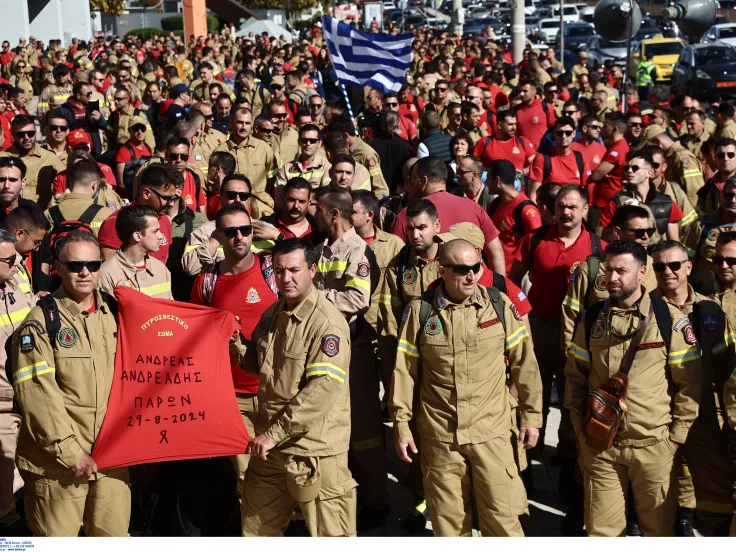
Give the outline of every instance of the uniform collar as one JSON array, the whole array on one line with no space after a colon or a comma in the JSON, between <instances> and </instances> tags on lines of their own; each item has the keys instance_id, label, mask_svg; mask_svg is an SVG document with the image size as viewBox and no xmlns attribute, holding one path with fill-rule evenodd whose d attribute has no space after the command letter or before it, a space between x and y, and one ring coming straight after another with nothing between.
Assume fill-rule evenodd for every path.
<instances>
[{"instance_id":1,"label":"uniform collar","mask_svg":"<svg viewBox=\"0 0 736 552\"><path fill-rule=\"evenodd\" d=\"M304 300L291 311L286 310L286 306L285 299L282 312L294 317L301 322L313 311L319 297L319 293L313 285L311 290Z\"/></svg>"},{"instance_id":2,"label":"uniform collar","mask_svg":"<svg viewBox=\"0 0 736 552\"><path fill-rule=\"evenodd\" d=\"M337 251L339 247L339 244L355 238L362 240L362 238L359 238L353 226L349 230L344 233L341 237L336 240L331 244L328 244L329 236L325 241L325 247L329 248L333 253Z\"/></svg>"},{"instance_id":3,"label":"uniform collar","mask_svg":"<svg viewBox=\"0 0 736 552\"><path fill-rule=\"evenodd\" d=\"M69 295L63 286L62 286L53 294L56 299L59 306L65 310L74 321L85 312L80 307ZM96 308L105 312L109 312L107 305L98 290L94 290L94 295L96 304Z\"/></svg>"},{"instance_id":4,"label":"uniform collar","mask_svg":"<svg viewBox=\"0 0 736 552\"><path fill-rule=\"evenodd\" d=\"M253 136L249 136L245 141L238 145L232 139L228 139L228 144L230 148L236 150L250 147L254 148L256 147L252 142Z\"/></svg>"},{"instance_id":5,"label":"uniform collar","mask_svg":"<svg viewBox=\"0 0 736 552\"><path fill-rule=\"evenodd\" d=\"M61 202L68 201L78 199L86 199L93 203L92 197L85 193L77 192L70 192L65 194L64 194L58 199L58 203L63 203Z\"/></svg>"},{"instance_id":6,"label":"uniform collar","mask_svg":"<svg viewBox=\"0 0 736 552\"><path fill-rule=\"evenodd\" d=\"M122 268L132 271L136 271L139 270L139 267L133 265L123 254L122 250L120 249L115 253L115 258ZM144 258L145 270L151 275L153 275L150 265L151 265L150 258L147 254Z\"/></svg>"},{"instance_id":7,"label":"uniform collar","mask_svg":"<svg viewBox=\"0 0 736 552\"><path fill-rule=\"evenodd\" d=\"M444 282L443 282L438 286L435 298L435 307L440 311L453 305L459 306L470 305L483 306L483 297L478 285L476 289L473 295L460 304L454 303L446 296Z\"/></svg>"},{"instance_id":8,"label":"uniform collar","mask_svg":"<svg viewBox=\"0 0 736 552\"><path fill-rule=\"evenodd\" d=\"M628 308L623 308L615 307L607 298L604 309L611 309L622 313L639 311L638 312L641 318L644 318L648 315L651 302L651 299L645 287L641 286L642 295L638 302Z\"/></svg>"},{"instance_id":9,"label":"uniform collar","mask_svg":"<svg viewBox=\"0 0 736 552\"><path fill-rule=\"evenodd\" d=\"M312 162L308 165L308 169L312 170L315 169L322 169L327 161L317 152ZM304 173L305 169L300 157L302 153L297 153L293 161L293 163L299 167Z\"/></svg>"}]
</instances>

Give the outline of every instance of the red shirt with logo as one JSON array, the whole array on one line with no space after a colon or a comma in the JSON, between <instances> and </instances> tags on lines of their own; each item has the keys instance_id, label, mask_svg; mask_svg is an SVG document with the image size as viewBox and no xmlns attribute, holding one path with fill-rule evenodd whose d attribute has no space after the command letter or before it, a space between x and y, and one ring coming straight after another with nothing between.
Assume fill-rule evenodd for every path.
<instances>
[{"instance_id":1,"label":"red shirt with logo","mask_svg":"<svg viewBox=\"0 0 736 552\"><path fill-rule=\"evenodd\" d=\"M428 103L421 98L417 98L416 104L418 104L419 110L415 104L413 95L409 95L407 102L399 104L399 113L400 115L409 119L416 125L419 118L420 112Z\"/></svg>"},{"instance_id":2,"label":"red shirt with logo","mask_svg":"<svg viewBox=\"0 0 736 552\"><path fill-rule=\"evenodd\" d=\"M54 195L62 194L67 190L68 178L68 170L63 171L58 173L53 182L53 191ZM116 180L111 168L107 165L99 162L98 164L105 178L107 185L112 188L115 188L117 184Z\"/></svg>"},{"instance_id":3,"label":"red shirt with logo","mask_svg":"<svg viewBox=\"0 0 736 552\"><path fill-rule=\"evenodd\" d=\"M507 274L513 263L514 256L524 236L534 231L542 225L541 214L536 206L530 204L525 206L522 210L521 219L523 223L523 233L516 233L514 230L515 221L514 214L520 203L529 199L525 193L520 192L513 200L507 203L501 203L492 215L491 219L493 223L499 231L499 237L504 253L506 264Z\"/></svg>"},{"instance_id":4,"label":"red shirt with logo","mask_svg":"<svg viewBox=\"0 0 736 552\"><path fill-rule=\"evenodd\" d=\"M102 223L98 235L98 241L101 246L117 250L122 246L122 242L118 236L115 226L116 217L119 211L116 211ZM172 228L170 219L165 215L159 215L160 229L163 235L163 239L158 251L151 253L150 256L155 258L164 263L166 263L171 242L172 242ZM136 205L134 201L131 205Z\"/></svg>"},{"instance_id":5,"label":"red shirt with logo","mask_svg":"<svg viewBox=\"0 0 736 552\"><path fill-rule=\"evenodd\" d=\"M473 155L478 156L486 167L494 160L501 159L506 159L513 163L517 170L522 171L526 164L526 160L534 155L536 151L531 141L524 137L519 138L515 136L508 140L503 142L493 137L490 141L486 138L481 139L474 147Z\"/></svg>"},{"instance_id":6,"label":"red shirt with logo","mask_svg":"<svg viewBox=\"0 0 736 552\"><path fill-rule=\"evenodd\" d=\"M204 190L204 186L200 183L199 193L197 193L196 185L194 177L191 171L185 169L184 174L184 186L182 191L182 195L188 208L194 211L196 211L199 206L207 205L207 198Z\"/></svg>"},{"instance_id":7,"label":"red shirt with logo","mask_svg":"<svg viewBox=\"0 0 736 552\"><path fill-rule=\"evenodd\" d=\"M519 287L506 277L504 277L506 288L506 294L514 305L521 316L528 314L532 309L531 305L526 295ZM493 271L484 266L484 270L477 283L486 287L493 287Z\"/></svg>"},{"instance_id":8,"label":"red shirt with logo","mask_svg":"<svg viewBox=\"0 0 736 552\"><path fill-rule=\"evenodd\" d=\"M545 178L544 173L544 156L541 154L537 154L532 162L529 174L529 180L542 183L547 182L554 182L562 185L571 184L577 184L583 186L588 178L586 176L590 171L583 155L583 171L581 174L577 159L573 151L563 156L552 150L549 155L550 161L550 172Z\"/></svg>"},{"instance_id":9,"label":"red shirt with logo","mask_svg":"<svg viewBox=\"0 0 736 552\"><path fill-rule=\"evenodd\" d=\"M531 234L525 236L515 254L515 259L530 267L530 276L533 282L529 295L529 300L535 313L544 318L558 321L561 317L561 307L567 290L571 275L578 264L586 259L592 252L592 245L590 233L583 228L581 233L573 244L567 248L560 238L557 227L553 225L547 231L535 250L533 259L530 260ZM601 242L601 246L604 250L607 243Z\"/></svg>"},{"instance_id":10,"label":"red shirt with logo","mask_svg":"<svg viewBox=\"0 0 736 552\"><path fill-rule=\"evenodd\" d=\"M535 98L531 105L523 103L516 108L517 122L517 132L520 136L527 137L535 145L541 144L542 139L548 128L553 126L556 120L554 109L548 108L546 114L542 104L542 100Z\"/></svg>"},{"instance_id":11,"label":"red shirt with logo","mask_svg":"<svg viewBox=\"0 0 736 552\"><path fill-rule=\"evenodd\" d=\"M586 145L581 142L573 142L571 149L582 154L585 161L588 167L588 172L585 176L586 181L602 161L606 153L606 149L604 145L598 142L594 141L589 145Z\"/></svg>"},{"instance_id":12,"label":"red shirt with logo","mask_svg":"<svg viewBox=\"0 0 736 552\"><path fill-rule=\"evenodd\" d=\"M244 272L232 275L220 274L217 277L210 307L231 312L240 318L241 324L241 331L246 339L250 340L254 329L263 314L271 305L277 301L277 297L265 281L262 274L259 259L255 256L253 266ZM231 372L236 393L258 394L259 378L244 371L231 355ZM202 289L205 274L200 274L194 282L190 300L192 304L205 305Z\"/></svg>"},{"instance_id":13,"label":"red shirt with logo","mask_svg":"<svg viewBox=\"0 0 736 552\"><path fill-rule=\"evenodd\" d=\"M623 168L626 163L626 156L630 149L626 140L622 138L610 146L601 162L608 162L614 166L604 180L593 184L593 198L591 203L593 206L602 208L606 206L612 197L622 189L622 178Z\"/></svg>"}]
</instances>

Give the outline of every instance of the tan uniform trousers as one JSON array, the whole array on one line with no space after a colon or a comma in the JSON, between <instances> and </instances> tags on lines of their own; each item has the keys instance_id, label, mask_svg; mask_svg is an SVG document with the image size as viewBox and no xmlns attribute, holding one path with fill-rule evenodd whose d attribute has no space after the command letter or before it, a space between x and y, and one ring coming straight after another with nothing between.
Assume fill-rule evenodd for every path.
<instances>
[{"instance_id":1,"label":"tan uniform trousers","mask_svg":"<svg viewBox=\"0 0 736 552\"><path fill-rule=\"evenodd\" d=\"M128 468L117 468L104 471L105 477L95 480L75 480L61 481L49 479L26 471L21 472L25 483L24 491L26 519L29 527L35 536L75 537L83 525L86 536L128 536L131 508L131 495Z\"/></svg>"},{"instance_id":2,"label":"tan uniform trousers","mask_svg":"<svg viewBox=\"0 0 736 552\"><path fill-rule=\"evenodd\" d=\"M265 461L257 457L251 459L245 482L247 490L242 503L242 536L282 536L291 518L295 507L299 505L312 537L341 536L356 536L357 495L355 482L347 465L347 452L333 457L308 458L297 457L272 449ZM302 460L314 462L321 477L321 488L316 499L302 503L292 496L287 488L287 469L289 464Z\"/></svg>"},{"instance_id":3,"label":"tan uniform trousers","mask_svg":"<svg viewBox=\"0 0 736 552\"><path fill-rule=\"evenodd\" d=\"M0 526L4 520L9 521L16 519L14 494L23 487L23 481L15 464L15 456L21 420L20 416L12 412L0 412ZM2 401L7 403L12 406L12 401Z\"/></svg>"},{"instance_id":4,"label":"tan uniform trousers","mask_svg":"<svg viewBox=\"0 0 736 552\"><path fill-rule=\"evenodd\" d=\"M558 431L558 452L560 456L572 459L576 458L576 451L575 434L571 421L569 412L563 405L563 399L565 395L565 353L561 345L561 321L547 319L536 315L532 312L529 316L535 355L538 362L543 389L543 426L540 432L539 444L534 451L542 450L544 446L544 438L551 400L551 394L553 382L557 389L558 401L561 417L560 425Z\"/></svg>"},{"instance_id":5,"label":"tan uniform trousers","mask_svg":"<svg viewBox=\"0 0 736 552\"><path fill-rule=\"evenodd\" d=\"M624 536L626 532L626 503L627 489L630 482L640 527L644 536L672 536L677 505L673 466L675 454L675 445L667 439L652 445L639 448L629 447L615 447L597 454L585 442L584 435L580 439L580 460L585 490L585 526L589 536Z\"/></svg>"},{"instance_id":6,"label":"tan uniform trousers","mask_svg":"<svg viewBox=\"0 0 736 552\"><path fill-rule=\"evenodd\" d=\"M387 480L388 469L385 450L383 421L379 395L379 373L371 340L362 339L359 335L351 345L350 379L349 377L350 392L351 422L350 469L359 485L359 499L362 505L380 510L389 507Z\"/></svg>"},{"instance_id":7,"label":"tan uniform trousers","mask_svg":"<svg viewBox=\"0 0 736 552\"><path fill-rule=\"evenodd\" d=\"M433 531L438 536L470 536L472 532L471 486L476 501L481 534L485 536L524 536L518 516L526 511L526 495L516 462L514 448L507 434L479 444L471 445L460 445L440 442L427 439L422 440L421 459L426 501L429 507Z\"/></svg>"},{"instance_id":8,"label":"tan uniform trousers","mask_svg":"<svg viewBox=\"0 0 736 552\"><path fill-rule=\"evenodd\" d=\"M236 393L237 400L241 414L250 438L254 439L256 435L255 430L254 423L258 413L258 406L257 395L252 395ZM230 459L234 466L238 477L236 491L237 497L242 501L242 492L245 474L250 460L250 454L240 454L242 455L231 456Z\"/></svg>"}]
</instances>

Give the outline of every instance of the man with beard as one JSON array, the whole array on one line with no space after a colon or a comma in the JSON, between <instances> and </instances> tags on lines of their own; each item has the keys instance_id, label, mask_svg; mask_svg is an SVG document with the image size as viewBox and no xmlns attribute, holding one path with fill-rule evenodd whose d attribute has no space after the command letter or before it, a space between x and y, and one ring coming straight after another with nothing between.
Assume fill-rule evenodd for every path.
<instances>
[{"instance_id":1,"label":"man with beard","mask_svg":"<svg viewBox=\"0 0 736 552\"><path fill-rule=\"evenodd\" d=\"M682 211L684 216L679 222L680 236L684 236L688 228L698 217L698 212L694 209L687 196L678 183L667 180L665 176L668 166L664 151L657 146L649 146L642 151L651 155L652 159L652 165L654 176L652 181L658 191L672 198Z\"/></svg>"},{"instance_id":2,"label":"man with beard","mask_svg":"<svg viewBox=\"0 0 736 552\"><path fill-rule=\"evenodd\" d=\"M496 116L496 129L495 136L489 136L475 144L473 153L476 157L480 157L485 167L489 166L492 161L499 159L506 159L512 162L519 173L528 175L529 167L535 155L534 146L527 138L521 137L516 135L517 125L516 114L512 109L500 111Z\"/></svg>"},{"instance_id":3,"label":"man with beard","mask_svg":"<svg viewBox=\"0 0 736 552\"><path fill-rule=\"evenodd\" d=\"M646 271L647 256L644 247L632 241L615 241L606 248L606 285L610 299L594 304L586 313L585 322L577 325L573 340L567 354L565 405L569 410L573 427L577 436L585 489L585 525L589 536L624 536L626 528L627 486L630 481L641 530L645 536L672 536L676 506L676 490L671 484L674 459L678 447L685 443L690 428L698 414L698 402L702 394L701 378L702 364L695 334L687 317L654 294L647 294L642 284ZM601 446L587 429L592 426L585 408L592 390L613 385L608 378L621 368L628 373L628 392L624 393L624 422L619 428L612 448ZM687 262L686 256L680 252L677 265ZM634 340L640 346L626 355ZM630 373L624 364L636 366Z\"/></svg>"},{"instance_id":4,"label":"man with beard","mask_svg":"<svg viewBox=\"0 0 736 552\"><path fill-rule=\"evenodd\" d=\"M637 147L644 129L642 117L640 113L631 111L626 115L626 130L624 134L624 137L631 148Z\"/></svg>"},{"instance_id":5,"label":"man with beard","mask_svg":"<svg viewBox=\"0 0 736 552\"><path fill-rule=\"evenodd\" d=\"M288 180L298 177L306 179L314 189L327 185L329 181L329 175L330 163L318 152L322 147L323 134L318 126L311 124L306 124L300 128L298 133L301 152L284 166L279 172L276 179L277 190L285 185ZM278 205L278 196L275 201Z\"/></svg>"},{"instance_id":6,"label":"man with beard","mask_svg":"<svg viewBox=\"0 0 736 552\"><path fill-rule=\"evenodd\" d=\"M711 213L717 209L719 205L718 201L719 191L723 189L725 182L736 175L736 140L728 138L721 138L715 145L715 164L716 172L705 184L698 192L698 201L697 206L701 212L706 214Z\"/></svg>"},{"instance_id":7,"label":"man with beard","mask_svg":"<svg viewBox=\"0 0 736 552\"><path fill-rule=\"evenodd\" d=\"M267 113L269 115L274 126L274 131L271 144L278 159L282 162L293 160L298 155L300 146L299 141L299 133L292 124L286 122L288 115L286 105L283 100L276 99L272 99L268 106Z\"/></svg>"},{"instance_id":8,"label":"man with beard","mask_svg":"<svg viewBox=\"0 0 736 552\"><path fill-rule=\"evenodd\" d=\"M726 445L719 422L720 418L716 406L721 404L724 383L728 380L734 361L734 350L732 329L720 305L697 292L687 283L693 264L688 260L686 251L679 242L667 241L657 245L652 252L657 283L656 294L689 318L699 342L702 356L702 396L697 398L700 406L698 417L687 435L687 440L677 453L675 459L675 468L679 509L675 524L675 535L680 536L694 536L693 521L697 506L698 517L706 523L707 534L727 535L732 511L731 476ZM724 264L723 257L717 254L716 270Z\"/></svg>"},{"instance_id":9,"label":"man with beard","mask_svg":"<svg viewBox=\"0 0 736 552\"><path fill-rule=\"evenodd\" d=\"M276 292L265 279L262 269L262 262L252 251L252 221L243 203L236 201L224 205L214 221L216 228L213 235L222 250L222 258L197 277L193 285L190 303L204 305L231 312L239 318L242 335L249 341L256 325L265 311L277 300ZM243 420L250 436L255 437L254 423L258 412L258 403L257 399L259 379L241 369L235 359L231 357L231 369L236 396ZM237 470L237 496L242 499L244 478L250 459L249 453L230 457Z\"/></svg>"}]
</instances>

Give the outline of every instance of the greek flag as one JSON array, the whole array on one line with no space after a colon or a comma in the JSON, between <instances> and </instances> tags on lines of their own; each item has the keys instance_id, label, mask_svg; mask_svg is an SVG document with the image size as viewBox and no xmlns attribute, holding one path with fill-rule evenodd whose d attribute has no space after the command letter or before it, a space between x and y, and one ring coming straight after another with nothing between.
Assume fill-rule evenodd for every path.
<instances>
[{"instance_id":1,"label":"greek flag","mask_svg":"<svg viewBox=\"0 0 736 552\"><path fill-rule=\"evenodd\" d=\"M412 48L413 34L396 35L376 34L359 31L342 22L324 15L322 22L324 36L327 42L329 53L338 77L342 84L347 85L369 86L381 90L385 93L390 91L398 92L405 80L405 75L412 61Z\"/></svg>"}]
</instances>

